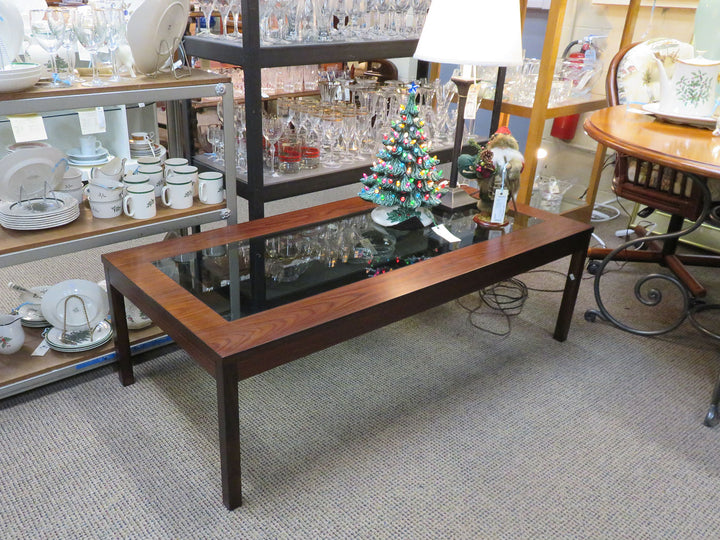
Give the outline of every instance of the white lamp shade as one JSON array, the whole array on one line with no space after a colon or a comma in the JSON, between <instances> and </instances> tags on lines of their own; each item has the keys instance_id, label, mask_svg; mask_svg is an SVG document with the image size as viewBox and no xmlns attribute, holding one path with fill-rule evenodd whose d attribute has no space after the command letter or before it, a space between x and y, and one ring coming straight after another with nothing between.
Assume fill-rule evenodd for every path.
<instances>
[{"instance_id":1,"label":"white lamp shade","mask_svg":"<svg viewBox=\"0 0 720 540\"><path fill-rule=\"evenodd\" d=\"M421 60L440 63L488 66L512 66L521 65L523 60L520 11L519 0L433 0L429 9L414 57Z\"/></svg>"}]
</instances>

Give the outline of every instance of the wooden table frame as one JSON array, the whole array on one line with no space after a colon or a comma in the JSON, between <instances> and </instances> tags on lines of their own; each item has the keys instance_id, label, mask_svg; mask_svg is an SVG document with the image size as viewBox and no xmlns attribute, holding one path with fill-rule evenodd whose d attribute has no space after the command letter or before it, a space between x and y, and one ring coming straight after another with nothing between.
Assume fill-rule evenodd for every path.
<instances>
[{"instance_id":1,"label":"wooden table frame","mask_svg":"<svg viewBox=\"0 0 720 540\"><path fill-rule=\"evenodd\" d=\"M553 336L559 342L567 338L592 229L589 225L518 204L523 214L540 218L541 222L499 237L463 248L359 282L344 286L233 321L226 320L154 266L153 261L218 245L270 234L367 210L373 207L359 197L109 254L102 256L112 308L120 379L124 386L134 382L123 297L127 297L141 309L201 366L216 379L223 502L231 510L241 505L241 482L238 384L241 380L428 309L566 256L572 256Z\"/></svg>"}]
</instances>

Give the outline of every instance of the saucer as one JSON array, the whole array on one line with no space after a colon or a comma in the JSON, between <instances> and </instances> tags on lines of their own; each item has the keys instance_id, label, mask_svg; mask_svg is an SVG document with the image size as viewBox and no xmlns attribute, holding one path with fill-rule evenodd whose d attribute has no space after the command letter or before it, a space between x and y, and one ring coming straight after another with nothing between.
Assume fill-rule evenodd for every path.
<instances>
[{"instance_id":1,"label":"saucer","mask_svg":"<svg viewBox=\"0 0 720 540\"><path fill-rule=\"evenodd\" d=\"M643 105L643 109L659 119L670 123L686 125L708 129L714 129L718 119L712 116L707 117L701 116L683 115L661 111L659 107L659 103L651 103Z\"/></svg>"},{"instance_id":2,"label":"saucer","mask_svg":"<svg viewBox=\"0 0 720 540\"><path fill-rule=\"evenodd\" d=\"M80 163L96 162L98 161L107 159L109 152L105 149L101 147L95 154L82 154L80 149L76 148L70 149L67 153L69 160Z\"/></svg>"}]
</instances>

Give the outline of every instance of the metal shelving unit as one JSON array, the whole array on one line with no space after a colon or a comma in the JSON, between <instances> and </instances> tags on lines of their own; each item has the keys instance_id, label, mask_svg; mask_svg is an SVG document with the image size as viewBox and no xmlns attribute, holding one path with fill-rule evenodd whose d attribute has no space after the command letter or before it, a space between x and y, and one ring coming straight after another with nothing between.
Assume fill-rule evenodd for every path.
<instances>
[{"instance_id":1,"label":"metal shelving unit","mask_svg":"<svg viewBox=\"0 0 720 540\"><path fill-rule=\"evenodd\" d=\"M162 74L155 77L140 77L100 88L77 87L54 89L35 87L24 92L0 94L0 116L34 113L43 113L132 104L148 104L163 100L168 104L169 156L180 156L186 153L183 149L184 132L178 121L183 119L182 109L190 99L221 96L225 114L233 115L233 96L231 80L225 76L194 70L189 77L176 78L171 74ZM119 242L223 220L237 222L237 199L234 167L228 166L225 171L227 197L225 203L216 205L195 204L188 210L158 209L157 217L147 220L137 220L123 216L111 219L95 219L88 208L82 207L80 218L62 227L35 231L19 231L0 229L0 265L6 267ZM3 357L0 367L0 399L115 361L112 343L84 353L70 354L50 350L43 356L33 356L32 352L42 341L41 330L26 328L26 343L19 353ZM168 339L153 327L137 332L133 350L145 350L164 344ZM234 153L235 139L232 127L224 131L226 147Z\"/></svg>"},{"instance_id":2,"label":"metal shelving unit","mask_svg":"<svg viewBox=\"0 0 720 540\"><path fill-rule=\"evenodd\" d=\"M248 211L250 219L257 219L264 216L264 203L271 201L358 182L361 173L367 169L367 165L355 168L309 176L291 177L281 182L265 183L263 171L261 69L265 67L273 67L412 56L417 44L417 39L385 41L339 42L261 46L259 28L259 9L257 0L242 0L243 41L222 40L200 36L187 36L183 42L188 55L235 65L242 66L244 71L248 170L247 178L238 180L237 193L248 201Z\"/></svg>"}]
</instances>

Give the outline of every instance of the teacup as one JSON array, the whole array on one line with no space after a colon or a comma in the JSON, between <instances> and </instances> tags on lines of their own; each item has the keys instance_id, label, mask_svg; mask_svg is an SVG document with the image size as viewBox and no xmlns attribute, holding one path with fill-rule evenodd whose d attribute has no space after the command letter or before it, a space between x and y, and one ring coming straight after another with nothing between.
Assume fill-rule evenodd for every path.
<instances>
[{"instance_id":1,"label":"teacup","mask_svg":"<svg viewBox=\"0 0 720 540\"><path fill-rule=\"evenodd\" d=\"M156 214L155 194L153 186L148 183L127 187L127 193L123 200L123 209L125 214L136 219L146 219L154 217Z\"/></svg>"},{"instance_id":2,"label":"teacup","mask_svg":"<svg viewBox=\"0 0 720 540\"><path fill-rule=\"evenodd\" d=\"M93 179L100 181L120 181L122 178L122 172L112 173L108 173L98 168L91 168L90 178L92 182Z\"/></svg>"},{"instance_id":3,"label":"teacup","mask_svg":"<svg viewBox=\"0 0 720 540\"><path fill-rule=\"evenodd\" d=\"M123 195L123 184L120 182L112 180L105 180L91 179L90 181L83 191L89 200L102 201L116 201L121 199Z\"/></svg>"},{"instance_id":4,"label":"teacup","mask_svg":"<svg viewBox=\"0 0 720 540\"><path fill-rule=\"evenodd\" d=\"M224 192L223 175L218 172L203 172L198 175L198 197L201 202L207 204L220 204L224 199Z\"/></svg>"},{"instance_id":5,"label":"teacup","mask_svg":"<svg viewBox=\"0 0 720 540\"><path fill-rule=\"evenodd\" d=\"M122 215L123 207L123 203L122 199L108 200L97 200L89 199L88 203L89 203L92 214L95 218L101 218L101 219L118 217Z\"/></svg>"},{"instance_id":6,"label":"teacup","mask_svg":"<svg viewBox=\"0 0 720 540\"><path fill-rule=\"evenodd\" d=\"M166 184L161 191L161 199L164 205L174 209L183 209L190 208L193 203L193 182L189 177L179 176L171 176L166 180Z\"/></svg>"},{"instance_id":7,"label":"teacup","mask_svg":"<svg viewBox=\"0 0 720 540\"><path fill-rule=\"evenodd\" d=\"M98 140L95 136L91 135L84 135L79 138L79 142L80 150L81 154L85 156L93 156L97 155L102 147L102 142Z\"/></svg>"}]
</instances>

